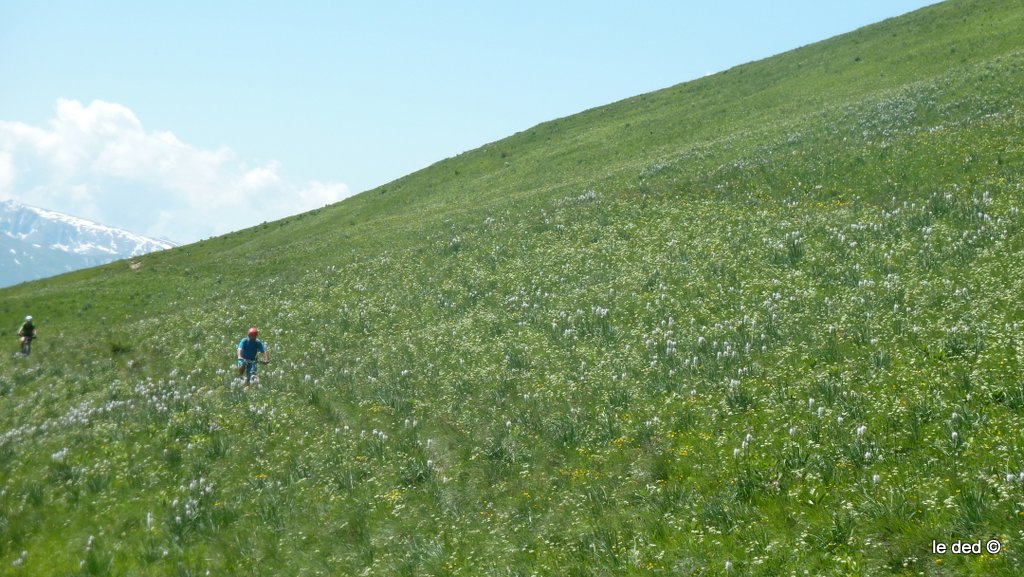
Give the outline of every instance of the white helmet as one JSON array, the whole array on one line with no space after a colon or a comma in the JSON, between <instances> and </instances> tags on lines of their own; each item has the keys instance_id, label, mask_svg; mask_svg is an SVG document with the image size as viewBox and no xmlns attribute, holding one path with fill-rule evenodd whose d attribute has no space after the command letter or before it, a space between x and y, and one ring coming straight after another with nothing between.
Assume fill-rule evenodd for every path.
<instances>
[{"instance_id":1,"label":"white helmet","mask_svg":"<svg viewBox=\"0 0 1024 577\"><path fill-rule=\"evenodd\" d=\"M31 315L29 315L25 317L25 321L28 322L32 321L33 319Z\"/></svg>"}]
</instances>

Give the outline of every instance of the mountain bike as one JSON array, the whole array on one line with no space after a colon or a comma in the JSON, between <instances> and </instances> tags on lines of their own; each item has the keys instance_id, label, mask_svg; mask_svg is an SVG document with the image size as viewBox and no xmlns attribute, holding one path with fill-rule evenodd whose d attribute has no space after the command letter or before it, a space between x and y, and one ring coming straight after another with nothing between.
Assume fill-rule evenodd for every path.
<instances>
[{"instance_id":1,"label":"mountain bike","mask_svg":"<svg viewBox=\"0 0 1024 577\"><path fill-rule=\"evenodd\" d=\"M250 385L254 377L258 382L258 366L261 364L269 364L269 361L258 359L237 359L241 363L237 366L244 366L246 379L245 381L246 385Z\"/></svg>"},{"instance_id":2,"label":"mountain bike","mask_svg":"<svg viewBox=\"0 0 1024 577\"><path fill-rule=\"evenodd\" d=\"M22 356L27 357L30 355L31 349L31 344L35 337L33 336L23 336L21 343L20 352Z\"/></svg>"}]
</instances>

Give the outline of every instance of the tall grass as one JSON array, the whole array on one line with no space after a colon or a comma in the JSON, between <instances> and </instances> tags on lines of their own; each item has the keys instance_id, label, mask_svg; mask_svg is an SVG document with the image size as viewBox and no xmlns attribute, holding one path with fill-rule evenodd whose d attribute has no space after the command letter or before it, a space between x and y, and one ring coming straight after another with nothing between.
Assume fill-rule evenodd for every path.
<instances>
[{"instance_id":1,"label":"tall grass","mask_svg":"<svg viewBox=\"0 0 1024 577\"><path fill-rule=\"evenodd\" d=\"M1019 574L1024 496L1019 306L1022 202L1020 8L1005 2L952 2L760 63L536 127L330 208L144 258L138 271L118 264L0 291L0 311L37 316L41 336L31 358L0 357L0 567L10 574L723 575ZM253 386L238 381L230 366L241 329L259 325L274 356ZM998 555L934 556L930 543L999 539Z\"/></svg>"}]
</instances>

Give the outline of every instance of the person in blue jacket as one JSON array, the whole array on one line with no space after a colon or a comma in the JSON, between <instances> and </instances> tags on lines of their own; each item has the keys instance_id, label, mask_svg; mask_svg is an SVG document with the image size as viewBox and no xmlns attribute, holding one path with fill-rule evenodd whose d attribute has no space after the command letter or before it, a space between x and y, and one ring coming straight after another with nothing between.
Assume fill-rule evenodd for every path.
<instances>
[{"instance_id":1,"label":"person in blue jacket","mask_svg":"<svg viewBox=\"0 0 1024 577\"><path fill-rule=\"evenodd\" d=\"M240 377L246 374L247 368L250 374L255 372L256 362L259 353L263 353L263 362L268 363L270 362L269 354L263 342L258 338L259 332L257 328L254 327L249 329L247 336L240 341L237 348L237 365Z\"/></svg>"}]
</instances>

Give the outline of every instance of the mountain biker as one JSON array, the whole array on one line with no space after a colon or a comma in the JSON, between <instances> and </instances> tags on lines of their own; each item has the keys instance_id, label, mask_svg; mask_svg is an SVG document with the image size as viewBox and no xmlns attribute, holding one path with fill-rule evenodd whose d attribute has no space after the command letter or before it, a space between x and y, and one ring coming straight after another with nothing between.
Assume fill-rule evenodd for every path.
<instances>
[{"instance_id":1,"label":"mountain biker","mask_svg":"<svg viewBox=\"0 0 1024 577\"><path fill-rule=\"evenodd\" d=\"M26 343L32 341L36 336L36 329L33 323L33 317L30 315L25 317L25 321L18 332L20 338L21 350L24 352L26 348Z\"/></svg>"},{"instance_id":2,"label":"mountain biker","mask_svg":"<svg viewBox=\"0 0 1024 577\"><path fill-rule=\"evenodd\" d=\"M247 337L240 341L237 348L237 362L239 378L246 373L246 369L256 362L258 353L263 353L263 362L270 363L269 355L263 342L258 339L259 332L257 328L253 327L248 330Z\"/></svg>"}]
</instances>

